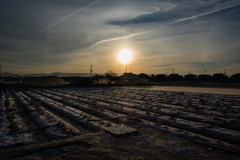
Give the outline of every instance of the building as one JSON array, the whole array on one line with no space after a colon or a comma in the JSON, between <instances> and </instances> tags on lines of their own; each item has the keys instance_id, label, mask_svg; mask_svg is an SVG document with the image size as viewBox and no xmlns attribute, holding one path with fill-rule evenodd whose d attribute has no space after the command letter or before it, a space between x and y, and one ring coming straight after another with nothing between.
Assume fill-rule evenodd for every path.
<instances>
[{"instance_id":1,"label":"building","mask_svg":"<svg viewBox=\"0 0 240 160\"><path fill-rule=\"evenodd\" d=\"M99 77L94 78L93 83L94 85L99 84L113 84L113 82L111 82L108 78L102 77L101 76Z\"/></svg>"},{"instance_id":2,"label":"building","mask_svg":"<svg viewBox=\"0 0 240 160\"><path fill-rule=\"evenodd\" d=\"M166 76L165 74L158 74L154 77L158 80L161 81L165 81L167 77Z\"/></svg>"},{"instance_id":3,"label":"building","mask_svg":"<svg viewBox=\"0 0 240 160\"><path fill-rule=\"evenodd\" d=\"M196 81L197 79L197 75L192 74L188 74L184 76L184 80L189 81Z\"/></svg>"},{"instance_id":4,"label":"building","mask_svg":"<svg viewBox=\"0 0 240 160\"><path fill-rule=\"evenodd\" d=\"M63 86L64 84L64 80L61 78L57 76L46 76L44 77L23 77L25 78L21 79L20 84L34 86L44 87L57 86Z\"/></svg>"},{"instance_id":5,"label":"building","mask_svg":"<svg viewBox=\"0 0 240 160\"><path fill-rule=\"evenodd\" d=\"M213 80L219 82L224 82L228 80L228 76L224 75L226 74L220 73L217 73L213 74Z\"/></svg>"},{"instance_id":6,"label":"building","mask_svg":"<svg viewBox=\"0 0 240 160\"><path fill-rule=\"evenodd\" d=\"M145 79L149 79L150 78L147 74L143 73L140 73L138 76Z\"/></svg>"},{"instance_id":7,"label":"building","mask_svg":"<svg viewBox=\"0 0 240 160\"><path fill-rule=\"evenodd\" d=\"M232 75L230 79L231 79L231 82L238 83L240 83L240 73L239 73Z\"/></svg>"},{"instance_id":8,"label":"building","mask_svg":"<svg viewBox=\"0 0 240 160\"><path fill-rule=\"evenodd\" d=\"M20 77L21 76L17 74L13 74L9 76L13 79L19 79Z\"/></svg>"},{"instance_id":9,"label":"building","mask_svg":"<svg viewBox=\"0 0 240 160\"><path fill-rule=\"evenodd\" d=\"M65 82L65 84L68 84L72 86L75 86L82 82L83 79L87 77L72 76L74 77L61 77Z\"/></svg>"},{"instance_id":10,"label":"building","mask_svg":"<svg viewBox=\"0 0 240 160\"><path fill-rule=\"evenodd\" d=\"M212 76L211 75L201 74L202 75L198 75L198 81L203 82L210 82L212 80Z\"/></svg>"},{"instance_id":11,"label":"building","mask_svg":"<svg viewBox=\"0 0 240 160\"><path fill-rule=\"evenodd\" d=\"M121 76L120 76L116 82L116 84L146 84L147 82L148 81L144 78L138 76L132 73L125 73Z\"/></svg>"},{"instance_id":12,"label":"building","mask_svg":"<svg viewBox=\"0 0 240 160\"><path fill-rule=\"evenodd\" d=\"M178 81L182 79L183 77L178 74L170 74L167 78L167 80L172 81Z\"/></svg>"}]
</instances>

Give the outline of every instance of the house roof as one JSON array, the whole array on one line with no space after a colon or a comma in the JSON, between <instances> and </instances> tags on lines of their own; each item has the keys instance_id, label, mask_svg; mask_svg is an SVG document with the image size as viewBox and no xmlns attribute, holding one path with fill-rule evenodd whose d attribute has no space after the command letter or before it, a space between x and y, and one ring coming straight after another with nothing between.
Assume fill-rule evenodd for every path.
<instances>
[{"instance_id":1,"label":"house roof","mask_svg":"<svg viewBox=\"0 0 240 160\"><path fill-rule=\"evenodd\" d=\"M119 80L130 80L141 79L146 80L144 78L136 76L131 76L127 77L119 77Z\"/></svg>"},{"instance_id":2,"label":"house roof","mask_svg":"<svg viewBox=\"0 0 240 160\"><path fill-rule=\"evenodd\" d=\"M138 76L136 74L130 73L125 73L121 76L119 77L125 76L123 77L134 76Z\"/></svg>"}]
</instances>

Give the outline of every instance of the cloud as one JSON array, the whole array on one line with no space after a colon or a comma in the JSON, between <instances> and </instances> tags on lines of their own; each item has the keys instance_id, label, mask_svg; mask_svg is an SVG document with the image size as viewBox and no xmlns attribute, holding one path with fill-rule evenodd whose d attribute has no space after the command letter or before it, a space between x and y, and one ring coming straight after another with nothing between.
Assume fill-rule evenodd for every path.
<instances>
[{"instance_id":1,"label":"cloud","mask_svg":"<svg viewBox=\"0 0 240 160\"><path fill-rule=\"evenodd\" d=\"M96 42L87 49L89 49L98 45L104 43L112 41L116 41L117 40L129 38L137 36L153 31L162 27L166 27L171 25L189 20L195 19L200 17L215 13L229 8L235 7L240 5L240 2L238 1L229 1L231 2L224 3L213 8L213 9L205 11L196 15L182 18L166 24L159 27L154 28L143 32L140 32L119 37L107 39ZM109 24L119 24L117 25L132 23L138 23L138 18L133 19L135 20L126 21L112 22ZM150 17L155 17L156 13L150 14L150 16L147 21L152 21L152 19L155 19ZM170 18L170 19L177 16L171 16L173 17L166 16L168 17L161 18L161 20L166 20ZM147 22L144 20L139 20L139 22L143 23ZM152 16L153 14L154 16Z\"/></svg>"},{"instance_id":2,"label":"cloud","mask_svg":"<svg viewBox=\"0 0 240 160\"><path fill-rule=\"evenodd\" d=\"M129 25L151 23L156 22L160 23L160 21L163 25L163 22L167 24L167 26L169 21L174 21L171 23L175 23L188 20L197 18L206 15L210 14L226 9L240 5L240 2L237 0L233 0L227 2L216 4L217 3L211 4L211 2L205 3L198 3L197 5L193 6L188 6L186 3L184 7L184 3L180 5L176 5L163 3L162 2L160 6L165 6L163 7L168 9L164 10L161 9L157 12L156 12L140 15L131 19L123 20L117 20L109 21L108 24L115 25ZM191 15L187 17L185 16L189 15L189 14ZM192 15L194 15L195 16L190 16Z\"/></svg>"},{"instance_id":3,"label":"cloud","mask_svg":"<svg viewBox=\"0 0 240 160\"><path fill-rule=\"evenodd\" d=\"M62 21L70 17L71 16L75 15L76 14L81 11L82 11L87 8L96 3L100 1L98 0L97 0L93 2L82 8L81 8L78 10L62 18L56 22L55 22L50 25L46 27L36 34L19 45L20 46L24 44L33 38L37 36L43 32L47 29L52 27L56 25Z\"/></svg>"},{"instance_id":4,"label":"cloud","mask_svg":"<svg viewBox=\"0 0 240 160\"><path fill-rule=\"evenodd\" d=\"M4 1L0 7L1 18L0 21L0 27L2 31L0 34L0 57L1 64L11 64L12 68L18 70L20 65L27 70L34 72L38 69L42 72L46 72L42 66L51 66L53 70L57 71L76 72L89 70L89 65L94 64L99 72L104 72L108 66L118 67L115 72L122 72L124 68L121 71L121 63L117 60L116 52L124 48L130 49L133 53L134 57L131 63L134 72L140 67L139 72L163 73L163 69L172 68L171 64L178 70L181 66L184 74L186 73L185 69L193 67L191 63L199 62L196 68L201 68L201 64L208 63L230 64L231 61L239 57L240 25L238 20L240 17L239 7L233 7L239 5L240 1L208 0L151 0L147 1L141 0L124 0L120 1L102 0L99 3L94 0L89 1L81 0L71 0L33 1L25 0L19 1L15 0L15 3ZM91 2L95 4L80 13L81 7L90 5ZM25 64L32 65L31 67L25 67ZM208 65L209 69L215 66ZM7 70L10 65L4 68ZM21 47L16 47L21 43ZM145 71L140 69L145 67ZM164 66L157 67L159 64Z\"/></svg>"},{"instance_id":5,"label":"cloud","mask_svg":"<svg viewBox=\"0 0 240 160\"><path fill-rule=\"evenodd\" d=\"M223 4L219 5L212 9L208 11L206 11L202 13L192 16L184 18L177 20L172 23L168 24L170 25L181 22L194 19L200 17L215 13L229 8L235 7L240 5L240 2L238 1L229 1L231 2L227 2Z\"/></svg>"}]
</instances>

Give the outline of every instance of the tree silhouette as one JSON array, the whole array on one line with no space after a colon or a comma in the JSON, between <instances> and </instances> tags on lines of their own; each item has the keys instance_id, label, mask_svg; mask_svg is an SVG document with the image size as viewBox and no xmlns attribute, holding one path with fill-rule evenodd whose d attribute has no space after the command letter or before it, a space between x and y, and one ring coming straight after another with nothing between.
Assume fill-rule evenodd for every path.
<instances>
[{"instance_id":1,"label":"tree silhouette","mask_svg":"<svg viewBox=\"0 0 240 160\"><path fill-rule=\"evenodd\" d=\"M112 77L117 76L117 73L112 70L107 70L104 74L104 76L108 77Z\"/></svg>"}]
</instances>

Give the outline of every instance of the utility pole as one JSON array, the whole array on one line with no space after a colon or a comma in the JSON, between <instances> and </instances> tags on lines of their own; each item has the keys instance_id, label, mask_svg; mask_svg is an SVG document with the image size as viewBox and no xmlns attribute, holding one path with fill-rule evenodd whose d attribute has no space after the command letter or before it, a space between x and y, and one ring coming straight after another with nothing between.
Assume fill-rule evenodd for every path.
<instances>
[{"instance_id":1,"label":"utility pole","mask_svg":"<svg viewBox=\"0 0 240 160\"><path fill-rule=\"evenodd\" d=\"M90 77L92 77L92 65L91 63L90 70Z\"/></svg>"}]
</instances>

